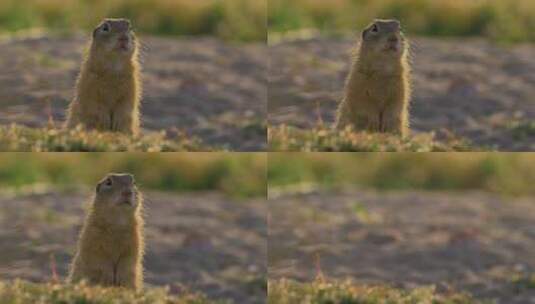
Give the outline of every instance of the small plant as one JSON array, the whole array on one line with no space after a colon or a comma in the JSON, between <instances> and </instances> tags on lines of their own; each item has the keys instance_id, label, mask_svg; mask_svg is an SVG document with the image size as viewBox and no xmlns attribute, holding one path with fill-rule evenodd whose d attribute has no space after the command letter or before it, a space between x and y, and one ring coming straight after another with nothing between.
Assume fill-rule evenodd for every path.
<instances>
[{"instance_id":1,"label":"small plant","mask_svg":"<svg viewBox=\"0 0 535 304\"><path fill-rule=\"evenodd\" d=\"M518 291L531 290L535 289L535 274L530 274L532 275L515 275L512 280L512 282L514 286Z\"/></svg>"},{"instance_id":2,"label":"small plant","mask_svg":"<svg viewBox=\"0 0 535 304\"><path fill-rule=\"evenodd\" d=\"M354 202L352 205L352 209L354 213L357 220L361 223L369 225L380 223L382 222L382 220L381 216L375 213L369 211L366 207L366 206L359 202Z\"/></svg>"},{"instance_id":3,"label":"small plant","mask_svg":"<svg viewBox=\"0 0 535 304\"><path fill-rule=\"evenodd\" d=\"M512 133L514 138L517 140L525 140L532 137L535 137L535 119L534 121L526 122L518 122L512 123L509 127Z\"/></svg>"}]
</instances>

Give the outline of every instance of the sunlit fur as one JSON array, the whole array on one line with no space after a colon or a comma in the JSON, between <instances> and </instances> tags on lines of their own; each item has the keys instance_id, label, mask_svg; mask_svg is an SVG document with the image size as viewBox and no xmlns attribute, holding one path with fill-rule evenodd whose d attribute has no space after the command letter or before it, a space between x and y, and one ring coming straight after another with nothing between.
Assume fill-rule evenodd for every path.
<instances>
[{"instance_id":1,"label":"sunlit fur","mask_svg":"<svg viewBox=\"0 0 535 304\"><path fill-rule=\"evenodd\" d=\"M80 73L76 85L76 94L68 109L66 126L71 129L79 125L87 129L95 129L101 131L113 131L136 135L140 132L140 115L139 111L141 95L140 66L138 59L138 43L135 35L131 30L129 21L124 19L105 19L95 30L87 53L84 58ZM118 39L122 37L128 37L128 42L123 42L124 48L120 48L121 43ZM108 27L108 31L103 31L104 27Z\"/></svg>"},{"instance_id":2,"label":"sunlit fur","mask_svg":"<svg viewBox=\"0 0 535 304\"><path fill-rule=\"evenodd\" d=\"M401 33L399 22L394 20L376 20L364 30L361 41L357 46L352 64L351 70L346 81L344 97L338 109L336 127L342 129L351 126L356 130L375 132L384 132L397 134L403 137L409 134L409 115L408 111L410 96L410 67L408 59L408 43Z\"/></svg>"},{"instance_id":3,"label":"sunlit fur","mask_svg":"<svg viewBox=\"0 0 535 304\"><path fill-rule=\"evenodd\" d=\"M143 200L142 195L135 186L133 178L130 174L112 174L107 175L97 186L94 198L89 208L78 242L76 255L72 263L68 280L70 282L78 282L84 280L91 284L106 286L126 287L136 290L143 289L143 269L142 262L144 250L144 239L143 235L144 221L142 216ZM105 185L111 180L111 186Z\"/></svg>"}]
</instances>

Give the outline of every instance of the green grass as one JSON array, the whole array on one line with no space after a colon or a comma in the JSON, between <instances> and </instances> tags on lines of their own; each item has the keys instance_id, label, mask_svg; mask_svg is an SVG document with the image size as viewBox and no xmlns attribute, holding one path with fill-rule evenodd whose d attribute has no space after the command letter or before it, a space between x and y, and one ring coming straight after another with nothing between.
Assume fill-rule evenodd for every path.
<instances>
[{"instance_id":1,"label":"green grass","mask_svg":"<svg viewBox=\"0 0 535 304\"><path fill-rule=\"evenodd\" d=\"M343 186L370 188L380 190L409 190L414 189L434 191L458 191L477 190L506 195L535 195L535 155L530 153L336 153L316 153L312 154L294 153L275 154L269 155L268 178L269 187L292 187L309 184L327 187L345 187Z\"/></svg>"},{"instance_id":2,"label":"green grass","mask_svg":"<svg viewBox=\"0 0 535 304\"><path fill-rule=\"evenodd\" d=\"M136 293L123 289L113 288L91 287L83 284L71 285L52 284L50 283L42 284L32 283L18 280L13 282L0 281L0 303L7 304L20 304L31 303L54 304L112 304L200 304L223 303L209 300L204 296L199 294L189 294L187 293L176 296L169 295L168 291L163 288L147 288L144 292Z\"/></svg>"},{"instance_id":3,"label":"green grass","mask_svg":"<svg viewBox=\"0 0 535 304\"><path fill-rule=\"evenodd\" d=\"M474 304L479 302L466 295L458 294L440 295L436 293L434 288L430 287L415 289L410 291L397 289L386 286L370 286L360 285L350 282L326 282L319 280L309 283L299 283L287 280L281 280L279 281L270 281L268 288L268 303L273 304L291 304L295 303L312 304L413 304L417 303L450 304Z\"/></svg>"},{"instance_id":4,"label":"green grass","mask_svg":"<svg viewBox=\"0 0 535 304\"><path fill-rule=\"evenodd\" d=\"M166 139L165 133L156 133L142 136L136 138L115 133L102 133L94 131L85 131L81 129L70 130L50 128L31 128L14 124L9 126L0 126L0 151L53 152L121 152L130 151L153 152L192 151L212 151L214 148L203 146L198 139L182 137L172 140Z\"/></svg>"},{"instance_id":5,"label":"green grass","mask_svg":"<svg viewBox=\"0 0 535 304\"><path fill-rule=\"evenodd\" d=\"M263 197L266 193L266 158L264 154L255 153L95 153L0 153L0 190L23 191L28 188L45 186L62 187L67 189L84 185L91 188L106 174L110 172L128 172L134 174L137 182L142 190L181 191L219 191L235 197Z\"/></svg>"},{"instance_id":6,"label":"green grass","mask_svg":"<svg viewBox=\"0 0 535 304\"><path fill-rule=\"evenodd\" d=\"M249 41L266 41L266 16L267 4L266 0L156 0L114 0L98 1L76 0L1 0L0 5L0 32L11 32L38 27L64 32L70 31L74 29L81 29L88 31L93 28L105 17L119 17L130 18L137 32L160 35L214 35L228 40Z\"/></svg>"},{"instance_id":7,"label":"green grass","mask_svg":"<svg viewBox=\"0 0 535 304\"><path fill-rule=\"evenodd\" d=\"M405 139L401 139L399 136L383 134L374 134L363 132L355 132L350 129L340 131L333 129L321 127L317 127L311 130L304 130L286 126L269 128L268 136L270 151L342 152L436 152L465 151L474 150L467 142L455 139L447 143L441 143L436 141L433 134L422 134Z\"/></svg>"},{"instance_id":8,"label":"green grass","mask_svg":"<svg viewBox=\"0 0 535 304\"><path fill-rule=\"evenodd\" d=\"M407 0L403 1L395 0L333 0L329 1L315 0L270 0L269 5L268 17L269 31L274 32L285 32L309 28L314 28L325 32L350 31L359 31L374 18L396 18L400 20L406 32L413 34L432 36L484 36L496 41L507 42L535 41L535 33L531 30L535 25L535 2L531 0L474 0L470 1L450 0Z\"/></svg>"}]
</instances>

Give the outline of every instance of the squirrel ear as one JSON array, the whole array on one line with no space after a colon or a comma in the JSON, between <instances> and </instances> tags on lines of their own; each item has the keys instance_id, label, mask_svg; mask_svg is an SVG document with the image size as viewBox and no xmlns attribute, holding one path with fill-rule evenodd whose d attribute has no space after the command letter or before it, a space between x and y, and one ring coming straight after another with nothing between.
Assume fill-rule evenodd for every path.
<instances>
[{"instance_id":1,"label":"squirrel ear","mask_svg":"<svg viewBox=\"0 0 535 304\"><path fill-rule=\"evenodd\" d=\"M361 35L362 39L365 39L371 27L372 26L369 26L367 27L363 30Z\"/></svg>"},{"instance_id":2,"label":"squirrel ear","mask_svg":"<svg viewBox=\"0 0 535 304\"><path fill-rule=\"evenodd\" d=\"M401 25L400 21L396 20L392 20L394 21L395 30L400 31L401 29Z\"/></svg>"},{"instance_id":3,"label":"squirrel ear","mask_svg":"<svg viewBox=\"0 0 535 304\"><path fill-rule=\"evenodd\" d=\"M362 32L362 39L366 38L370 30L374 27L377 20L374 20L372 23L368 24L364 30Z\"/></svg>"}]
</instances>

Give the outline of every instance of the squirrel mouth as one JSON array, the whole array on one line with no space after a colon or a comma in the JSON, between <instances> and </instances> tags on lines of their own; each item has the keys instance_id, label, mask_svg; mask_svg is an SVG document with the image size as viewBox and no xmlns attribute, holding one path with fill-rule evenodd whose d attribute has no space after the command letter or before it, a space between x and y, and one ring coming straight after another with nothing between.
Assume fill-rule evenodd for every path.
<instances>
[{"instance_id":1,"label":"squirrel mouth","mask_svg":"<svg viewBox=\"0 0 535 304\"><path fill-rule=\"evenodd\" d=\"M121 51L129 51L130 49L130 39L126 38L119 38L117 41L117 43L116 48Z\"/></svg>"},{"instance_id":2,"label":"squirrel mouth","mask_svg":"<svg viewBox=\"0 0 535 304\"><path fill-rule=\"evenodd\" d=\"M386 45L385 51L390 52L398 52L399 50L399 46L397 45L388 45L387 47Z\"/></svg>"},{"instance_id":3,"label":"squirrel mouth","mask_svg":"<svg viewBox=\"0 0 535 304\"><path fill-rule=\"evenodd\" d=\"M129 51L129 46L127 42L119 42L117 46L117 49L121 51Z\"/></svg>"}]
</instances>

